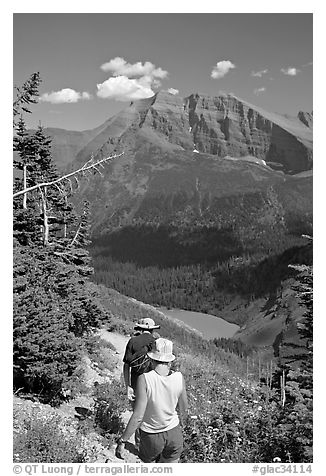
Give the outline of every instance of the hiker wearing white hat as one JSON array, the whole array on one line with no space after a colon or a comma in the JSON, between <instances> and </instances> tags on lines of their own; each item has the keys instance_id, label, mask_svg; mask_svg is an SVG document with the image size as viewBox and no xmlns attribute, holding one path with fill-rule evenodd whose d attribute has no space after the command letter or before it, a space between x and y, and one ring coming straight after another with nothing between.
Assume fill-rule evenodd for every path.
<instances>
[{"instance_id":1,"label":"hiker wearing white hat","mask_svg":"<svg viewBox=\"0 0 326 476\"><path fill-rule=\"evenodd\" d=\"M154 369L138 377L136 392L136 399L133 412L125 430L117 442L116 456L123 459L122 452L124 443L131 437L140 426L140 438L139 457L144 463L159 462L178 463L183 447L183 438L180 424L187 410L187 398L184 379L180 371L171 371L171 364L175 358L172 341L158 337L155 348L147 354L153 360Z\"/></svg>"}]
</instances>

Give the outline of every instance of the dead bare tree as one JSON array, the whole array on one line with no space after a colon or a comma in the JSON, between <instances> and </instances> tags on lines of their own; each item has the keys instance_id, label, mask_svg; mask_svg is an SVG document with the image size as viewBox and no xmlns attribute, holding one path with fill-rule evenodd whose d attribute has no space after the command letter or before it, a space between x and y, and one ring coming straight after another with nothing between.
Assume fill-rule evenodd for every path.
<instances>
[{"instance_id":1,"label":"dead bare tree","mask_svg":"<svg viewBox=\"0 0 326 476\"><path fill-rule=\"evenodd\" d=\"M41 226L43 238L43 245L46 246L49 244L50 220L55 218L48 215L50 211L48 208L47 191L49 187L56 187L67 202L67 194L73 192L72 178L74 179L78 189L79 185L78 175L84 177L89 173L96 172L103 176L103 175L99 169L99 166L103 168L106 163L110 162L116 158L121 156L125 153L123 151L122 153L97 160L92 156L90 160L85 163L82 167L72 172L51 181L40 183L26 188L26 181L24 181L24 188L21 190L13 194L14 199L23 196L23 208L27 209L27 194L37 190L40 195L40 205L42 220L42 226ZM70 245L70 247L74 244L79 234L81 225L80 224ZM64 238L67 234L66 224L64 224ZM69 186L69 193L65 187L65 181Z\"/></svg>"}]
</instances>

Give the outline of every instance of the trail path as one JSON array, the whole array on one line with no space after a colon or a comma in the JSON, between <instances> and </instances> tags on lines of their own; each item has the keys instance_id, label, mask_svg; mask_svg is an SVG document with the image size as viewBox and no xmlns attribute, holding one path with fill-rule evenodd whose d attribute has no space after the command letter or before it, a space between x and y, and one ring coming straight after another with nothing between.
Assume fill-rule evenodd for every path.
<instances>
[{"instance_id":1,"label":"trail path","mask_svg":"<svg viewBox=\"0 0 326 476\"><path fill-rule=\"evenodd\" d=\"M117 362L115 368L111 369L110 370L111 375L114 379L123 381L123 361L122 361L126 345L129 339L129 338L120 334L107 331L103 329L99 334L102 339L111 343L115 347L117 355ZM124 461L132 463L141 462L137 456L136 451L134 447L134 436L132 436L128 443L125 446L124 457ZM115 447L110 448L106 451L106 455L108 462L122 462L122 460L115 457L114 453L115 451ZM122 418L125 424L127 424L131 415L131 411L127 410L122 414Z\"/></svg>"},{"instance_id":2,"label":"trail path","mask_svg":"<svg viewBox=\"0 0 326 476\"><path fill-rule=\"evenodd\" d=\"M126 345L129 339L129 338L120 334L112 332L102 329L99 333L100 337L104 340L111 343L115 347L118 357L116 367L111 371L113 377L118 380L122 378L123 366L123 361L122 361Z\"/></svg>"}]
</instances>

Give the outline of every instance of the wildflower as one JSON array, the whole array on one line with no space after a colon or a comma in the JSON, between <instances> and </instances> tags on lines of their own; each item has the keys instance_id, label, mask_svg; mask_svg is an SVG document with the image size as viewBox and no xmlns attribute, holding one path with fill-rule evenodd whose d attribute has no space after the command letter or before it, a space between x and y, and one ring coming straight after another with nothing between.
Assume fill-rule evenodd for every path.
<instances>
[{"instance_id":1,"label":"wildflower","mask_svg":"<svg viewBox=\"0 0 326 476\"><path fill-rule=\"evenodd\" d=\"M195 420L198 419L197 415L192 415L190 418Z\"/></svg>"},{"instance_id":2,"label":"wildflower","mask_svg":"<svg viewBox=\"0 0 326 476\"><path fill-rule=\"evenodd\" d=\"M253 400L253 403L258 404L259 402L257 400Z\"/></svg>"},{"instance_id":3,"label":"wildflower","mask_svg":"<svg viewBox=\"0 0 326 476\"><path fill-rule=\"evenodd\" d=\"M278 463L276 462L281 462L281 458L277 457L274 457L273 460L273 462Z\"/></svg>"},{"instance_id":4,"label":"wildflower","mask_svg":"<svg viewBox=\"0 0 326 476\"><path fill-rule=\"evenodd\" d=\"M239 420L235 420L234 423L236 424L240 424L240 421Z\"/></svg>"}]
</instances>

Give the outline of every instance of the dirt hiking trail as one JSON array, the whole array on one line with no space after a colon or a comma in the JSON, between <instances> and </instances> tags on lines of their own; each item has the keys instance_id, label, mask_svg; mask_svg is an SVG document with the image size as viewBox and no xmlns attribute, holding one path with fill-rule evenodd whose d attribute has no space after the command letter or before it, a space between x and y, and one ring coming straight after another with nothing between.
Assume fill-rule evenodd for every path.
<instances>
[{"instance_id":1,"label":"dirt hiking trail","mask_svg":"<svg viewBox=\"0 0 326 476\"><path fill-rule=\"evenodd\" d=\"M116 361L116 366L112 369L110 371L112 378L123 382L123 357L125 350L126 345L129 339L129 337L116 333L107 331L103 329L99 332L99 336L104 340L111 343L115 347L116 351L116 356L118 357ZM141 462L136 453L134 446L134 436L132 436L128 443L125 446L124 457L124 461L132 463ZM123 460L116 458L114 454L115 450L115 446L107 450L107 456L108 462L123 462ZM131 415L131 410L127 410L122 414L122 418L125 424L127 424Z\"/></svg>"}]
</instances>

